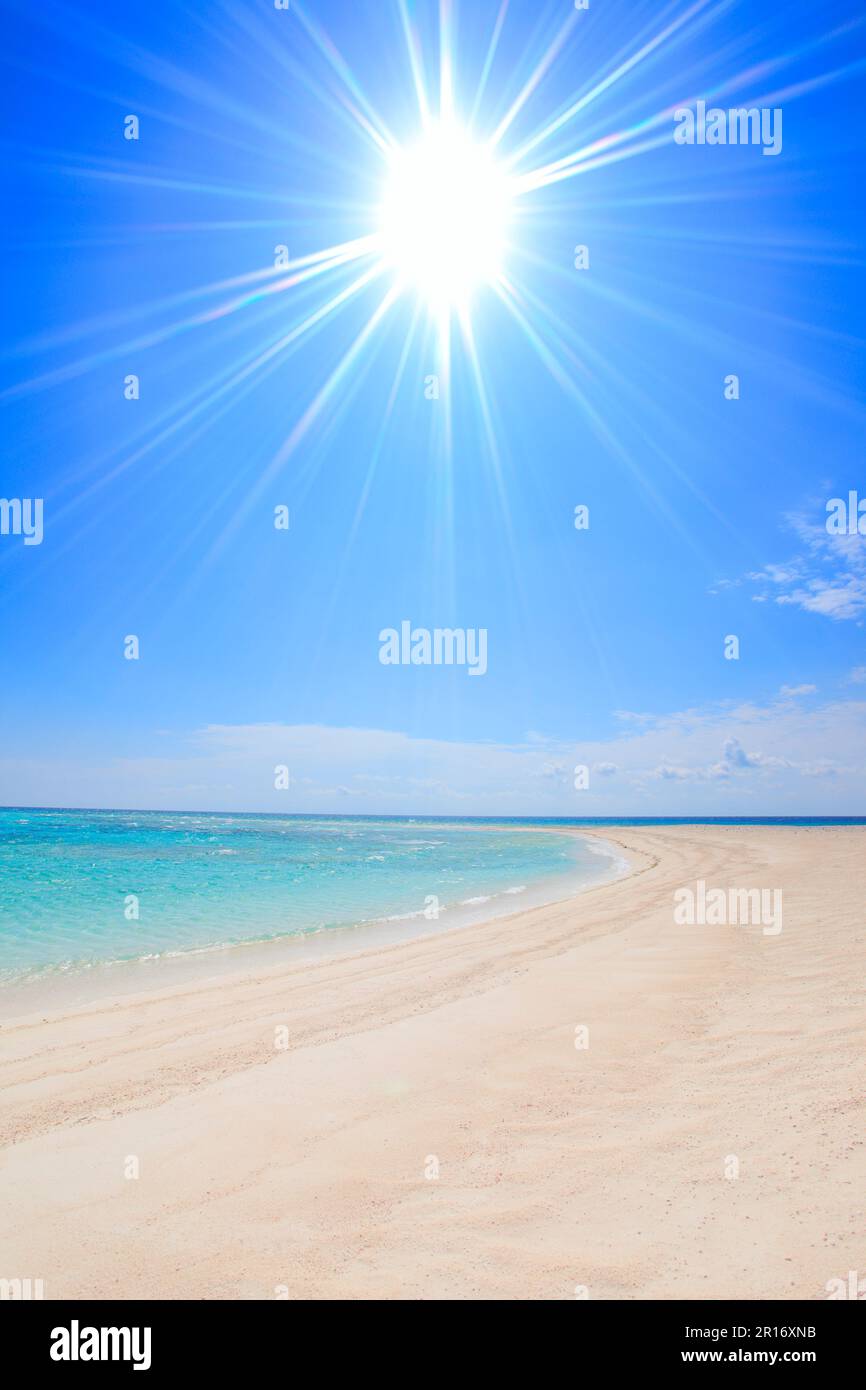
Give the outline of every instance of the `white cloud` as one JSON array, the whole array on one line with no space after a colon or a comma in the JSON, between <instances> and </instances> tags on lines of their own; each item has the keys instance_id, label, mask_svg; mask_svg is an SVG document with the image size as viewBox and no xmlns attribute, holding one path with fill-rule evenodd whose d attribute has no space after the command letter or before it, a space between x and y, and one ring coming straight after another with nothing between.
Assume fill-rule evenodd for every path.
<instances>
[{"instance_id":1,"label":"white cloud","mask_svg":"<svg viewBox=\"0 0 866 1390\"><path fill-rule=\"evenodd\" d=\"M393 731L276 724L213 725L178 738L154 739L154 747L169 745L171 752L77 762L41 753L0 763L6 804L322 813L350 810L354 813L561 816L654 814L862 813L866 807L866 699L803 703L791 697L791 688L765 704L727 702L663 715L625 714L611 737L586 740L536 736L516 743L471 743L420 738ZM575 791L573 770L580 763L592 769L589 790ZM287 791L274 790L274 767L288 765L291 783Z\"/></svg>"},{"instance_id":2,"label":"white cloud","mask_svg":"<svg viewBox=\"0 0 866 1390\"><path fill-rule=\"evenodd\" d=\"M796 606L805 611L839 621L859 619L866 611L866 536L829 534L825 525L816 523L799 514L790 514L784 519L800 543L800 553L788 562L767 564L762 571L750 573L747 579L762 586L762 591L753 596L755 602L772 601L780 605Z\"/></svg>"},{"instance_id":3,"label":"white cloud","mask_svg":"<svg viewBox=\"0 0 866 1390\"><path fill-rule=\"evenodd\" d=\"M729 738L725 740L723 762L726 766L732 769L736 768L741 769L753 768L761 765L761 755L753 753L747 753L743 748L739 740L735 738Z\"/></svg>"},{"instance_id":4,"label":"white cloud","mask_svg":"<svg viewBox=\"0 0 866 1390\"><path fill-rule=\"evenodd\" d=\"M650 772L650 777L668 781L686 781L693 780L703 775L701 770L666 764L661 764Z\"/></svg>"}]
</instances>

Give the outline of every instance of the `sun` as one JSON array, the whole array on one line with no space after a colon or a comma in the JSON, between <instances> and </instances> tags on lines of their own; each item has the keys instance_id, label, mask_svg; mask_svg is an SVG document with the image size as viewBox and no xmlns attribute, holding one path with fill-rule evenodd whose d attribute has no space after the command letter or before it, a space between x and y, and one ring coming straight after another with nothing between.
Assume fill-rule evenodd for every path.
<instances>
[{"instance_id":1,"label":"sun","mask_svg":"<svg viewBox=\"0 0 866 1390\"><path fill-rule=\"evenodd\" d=\"M502 268L512 199L509 180L486 146L476 143L457 125L440 125L427 132L415 145L396 149L391 155L380 212L380 243L384 261L393 271L401 287L414 289L435 309L464 306L478 288L495 282Z\"/></svg>"}]
</instances>

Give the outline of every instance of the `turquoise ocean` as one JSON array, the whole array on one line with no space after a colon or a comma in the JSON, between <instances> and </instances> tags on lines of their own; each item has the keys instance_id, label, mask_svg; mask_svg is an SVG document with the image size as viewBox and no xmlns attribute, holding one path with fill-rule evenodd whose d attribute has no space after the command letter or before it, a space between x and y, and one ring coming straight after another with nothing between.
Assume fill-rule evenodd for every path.
<instances>
[{"instance_id":1,"label":"turquoise ocean","mask_svg":"<svg viewBox=\"0 0 866 1390\"><path fill-rule=\"evenodd\" d=\"M275 815L14 809L0 809L0 985L30 983L125 962L154 961L284 939L332 938L358 950L366 935L349 929L390 926L392 940L467 923L541 901L552 901L613 876L621 867L612 848L568 834L438 820L280 817Z\"/></svg>"}]
</instances>

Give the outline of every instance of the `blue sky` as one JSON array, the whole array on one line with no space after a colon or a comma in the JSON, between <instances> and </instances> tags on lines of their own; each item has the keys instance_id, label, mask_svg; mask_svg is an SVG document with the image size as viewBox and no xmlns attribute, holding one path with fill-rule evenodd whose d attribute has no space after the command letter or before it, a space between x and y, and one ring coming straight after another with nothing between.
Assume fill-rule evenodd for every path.
<instances>
[{"instance_id":1,"label":"blue sky","mask_svg":"<svg viewBox=\"0 0 866 1390\"><path fill-rule=\"evenodd\" d=\"M438 3L332 2L125 6L6 3L8 39L2 61L7 193L3 272L8 327L0 371L5 446L0 496L45 499L42 545L0 535L1 801L6 804L473 814L862 813L866 807L866 538L827 535L826 501L865 486L862 406L863 204L861 100L866 31L853 1L759 7L744 0L595 0L580 14L565 0L478 0L445 8L457 111L484 140L510 115L496 151L505 160L580 104L514 166L523 174L580 152L570 177L529 190L516 201L506 260L509 294L481 289L469 311L487 418L465 338L453 323L450 370L427 306L407 290L369 327L389 288L388 270L347 294L370 264L358 258L286 287L273 250L285 244L294 263L373 231L386 171L378 132L412 144L420 123L405 28L416 36L425 89L437 106L441 47ZM784 148L677 146L672 111L695 102L783 109ZM489 670L478 680L459 667L381 665L378 633L407 619L419 627L486 628ZM274 764L290 766L289 791L273 789ZM123 399L126 374L140 376L140 400ZM290 507L290 530L274 530L275 505ZM140 660L124 660L125 635L140 637ZM590 529L573 528L575 505L589 505ZM575 765L590 767L590 789L574 790ZM726 634L740 638L740 660L724 660ZM122 137L127 114L140 117L140 139ZM589 270L574 269L575 245L589 246ZM440 400L425 398L428 375L441 375ZM724 399L729 373L740 377L740 400Z\"/></svg>"}]
</instances>

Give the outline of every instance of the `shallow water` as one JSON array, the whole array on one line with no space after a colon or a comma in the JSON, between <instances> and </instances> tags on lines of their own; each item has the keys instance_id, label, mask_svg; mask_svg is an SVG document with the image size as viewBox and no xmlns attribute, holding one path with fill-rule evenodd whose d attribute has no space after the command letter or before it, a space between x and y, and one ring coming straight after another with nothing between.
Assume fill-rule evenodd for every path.
<instances>
[{"instance_id":1,"label":"shallow water","mask_svg":"<svg viewBox=\"0 0 866 1390\"><path fill-rule=\"evenodd\" d=\"M374 923L400 923L426 931L556 897L611 876L616 864L597 841L543 831L462 826L440 821L281 817L271 815L0 809L0 982L7 984L84 971L107 963L165 958L246 943L303 937Z\"/></svg>"}]
</instances>

